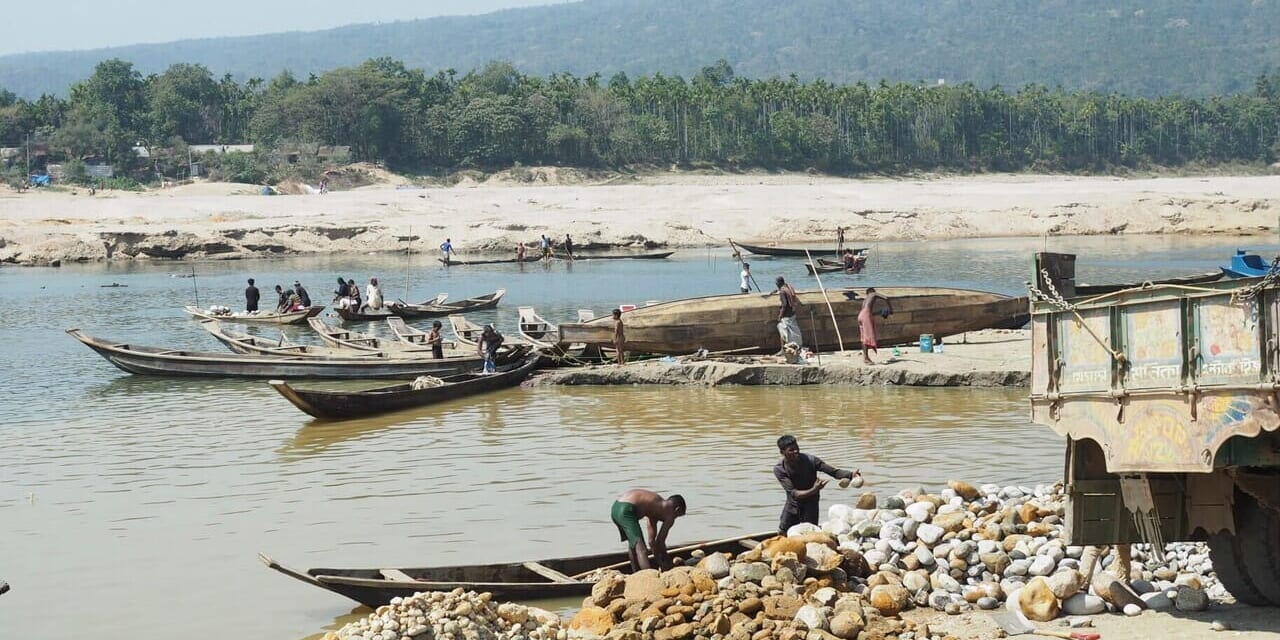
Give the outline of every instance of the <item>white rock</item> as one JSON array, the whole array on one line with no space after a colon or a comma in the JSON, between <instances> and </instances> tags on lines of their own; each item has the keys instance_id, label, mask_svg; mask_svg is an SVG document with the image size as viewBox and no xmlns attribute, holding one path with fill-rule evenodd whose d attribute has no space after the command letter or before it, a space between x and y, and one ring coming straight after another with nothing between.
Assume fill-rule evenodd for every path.
<instances>
[{"instance_id":1,"label":"white rock","mask_svg":"<svg viewBox=\"0 0 1280 640\"><path fill-rule=\"evenodd\" d=\"M934 509L934 505L929 502L916 502L906 506L905 510L908 516L918 522L926 522Z\"/></svg>"},{"instance_id":2,"label":"white rock","mask_svg":"<svg viewBox=\"0 0 1280 640\"><path fill-rule=\"evenodd\" d=\"M1029 575L1038 576L1047 576L1051 574L1056 566L1056 564L1052 558L1045 556L1036 556L1030 564L1027 571Z\"/></svg>"},{"instance_id":3,"label":"white rock","mask_svg":"<svg viewBox=\"0 0 1280 640\"><path fill-rule=\"evenodd\" d=\"M1131 603L1124 606L1123 611L1124 615L1131 617L1141 615L1143 610L1141 606L1134 603Z\"/></svg>"},{"instance_id":4,"label":"white rock","mask_svg":"<svg viewBox=\"0 0 1280 640\"><path fill-rule=\"evenodd\" d=\"M786 533L787 537L796 536L821 531L820 527L811 523L799 523L789 528Z\"/></svg>"},{"instance_id":5,"label":"white rock","mask_svg":"<svg viewBox=\"0 0 1280 640\"><path fill-rule=\"evenodd\" d=\"M922 523L917 528L917 537L921 543L932 546L937 543L946 532L942 528L928 523Z\"/></svg>"},{"instance_id":6,"label":"white rock","mask_svg":"<svg viewBox=\"0 0 1280 640\"><path fill-rule=\"evenodd\" d=\"M823 608L810 605L803 605L797 612L794 619L802 623L810 630L827 630L828 620L825 612Z\"/></svg>"},{"instance_id":7,"label":"white rock","mask_svg":"<svg viewBox=\"0 0 1280 640\"><path fill-rule=\"evenodd\" d=\"M1104 600L1098 596L1084 593L1078 593L1062 601L1061 607L1063 612L1068 615L1094 615L1102 613L1106 610L1106 604Z\"/></svg>"}]
</instances>

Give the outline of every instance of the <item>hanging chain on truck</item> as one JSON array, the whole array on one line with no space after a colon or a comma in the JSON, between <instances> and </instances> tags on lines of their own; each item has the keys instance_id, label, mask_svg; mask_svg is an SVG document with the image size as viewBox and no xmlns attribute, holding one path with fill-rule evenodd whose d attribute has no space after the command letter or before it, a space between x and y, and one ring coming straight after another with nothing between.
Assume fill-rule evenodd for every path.
<instances>
[{"instance_id":1,"label":"hanging chain on truck","mask_svg":"<svg viewBox=\"0 0 1280 640\"><path fill-rule=\"evenodd\" d=\"M1047 268L1041 268L1040 273L1042 281L1049 292L1045 293L1030 282L1026 283L1030 296L1034 299L1044 301L1062 310L1071 312L1075 317L1078 323L1083 326L1092 338L1109 353L1114 360L1122 363L1127 360L1122 352L1111 347L1106 340L1102 339L1084 319L1073 304L1066 300L1058 291L1052 281ZM1277 257L1277 264L1280 264L1280 257Z\"/></svg>"},{"instance_id":2,"label":"hanging chain on truck","mask_svg":"<svg viewBox=\"0 0 1280 640\"><path fill-rule=\"evenodd\" d=\"M1257 282L1237 291L1232 294L1235 300L1244 301L1251 300L1268 287L1274 285L1280 278L1280 254L1273 259L1268 272Z\"/></svg>"}]
</instances>

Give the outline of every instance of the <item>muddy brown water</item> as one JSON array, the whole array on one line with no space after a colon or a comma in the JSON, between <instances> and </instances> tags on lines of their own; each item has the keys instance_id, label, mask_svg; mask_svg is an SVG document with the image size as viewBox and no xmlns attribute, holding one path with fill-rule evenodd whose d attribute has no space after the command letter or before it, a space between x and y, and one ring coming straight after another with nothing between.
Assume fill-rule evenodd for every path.
<instances>
[{"instance_id":1,"label":"muddy brown water","mask_svg":"<svg viewBox=\"0 0 1280 640\"><path fill-rule=\"evenodd\" d=\"M179 310L199 291L201 302L237 303L247 274L268 285L302 279L318 301L328 302L332 275L402 277L404 260L395 256L344 256L197 264L197 278L176 278L189 264L82 265L57 270L0 267L0 437L0 577L14 588L0 599L0 637L132 639L183 635L297 639L331 628L352 611L354 603L267 570L255 558L260 551L295 567L456 564L574 555L620 548L606 512L615 495L632 485L685 494L692 510L672 532L677 542L775 527L782 495L771 473L777 435L794 432L804 449L865 474L868 490L884 493L919 484L934 488L949 478L1004 483L1050 482L1060 477L1062 440L1028 422L1023 390L859 388L523 388L419 410L344 423L313 423L261 382L148 378L123 374L62 333L73 325L102 336L175 347L221 349ZM457 299L506 286L511 292L498 310L477 317L511 331L518 305L532 304L557 321L578 309L734 290L737 268L723 255L694 249L655 264L615 262L528 269L410 267L417 300L445 290ZM880 245L859 285L916 283L1018 292L1035 240ZM1194 274L1228 259L1237 239L1053 239L1050 249L1079 249L1090 280ZM780 271L805 284L798 260L753 260L758 279ZM857 494L833 486L824 492L824 506ZM288 329L293 338L306 340L304 329Z\"/></svg>"}]
</instances>

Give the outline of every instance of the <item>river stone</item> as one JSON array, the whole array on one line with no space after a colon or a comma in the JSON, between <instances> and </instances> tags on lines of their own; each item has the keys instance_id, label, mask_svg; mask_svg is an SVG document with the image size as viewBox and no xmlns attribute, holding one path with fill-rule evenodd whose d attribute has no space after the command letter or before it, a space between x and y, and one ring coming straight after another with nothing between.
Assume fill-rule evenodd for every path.
<instances>
[{"instance_id":1,"label":"river stone","mask_svg":"<svg viewBox=\"0 0 1280 640\"><path fill-rule=\"evenodd\" d=\"M979 493L978 488L966 482L955 480L949 480L947 484L950 489L957 495L968 501L973 501L978 497Z\"/></svg>"},{"instance_id":2,"label":"river stone","mask_svg":"<svg viewBox=\"0 0 1280 640\"><path fill-rule=\"evenodd\" d=\"M875 494L871 492L866 492L861 495L855 503L855 507L859 509L876 509L877 501Z\"/></svg>"},{"instance_id":3,"label":"river stone","mask_svg":"<svg viewBox=\"0 0 1280 640\"><path fill-rule=\"evenodd\" d=\"M883 504L883 508L891 510L899 510L904 509L906 505L903 499L899 496L891 496L886 498Z\"/></svg>"},{"instance_id":4,"label":"river stone","mask_svg":"<svg viewBox=\"0 0 1280 640\"><path fill-rule=\"evenodd\" d=\"M933 504L928 502L915 502L906 506L905 509L907 516L918 522L926 522L932 514L935 508Z\"/></svg>"},{"instance_id":5,"label":"river stone","mask_svg":"<svg viewBox=\"0 0 1280 640\"><path fill-rule=\"evenodd\" d=\"M859 537L866 538L874 537L878 535L881 529L881 523L877 520L866 520L854 525L853 530Z\"/></svg>"},{"instance_id":6,"label":"river stone","mask_svg":"<svg viewBox=\"0 0 1280 640\"><path fill-rule=\"evenodd\" d=\"M936 544L947 531L938 526L930 523L921 523L917 528L917 538L923 543L931 546Z\"/></svg>"},{"instance_id":7,"label":"river stone","mask_svg":"<svg viewBox=\"0 0 1280 640\"><path fill-rule=\"evenodd\" d=\"M1011 564L1011 560L1008 555L1000 551L995 552L980 554L980 559L987 570L998 576L1004 576Z\"/></svg>"},{"instance_id":8,"label":"river stone","mask_svg":"<svg viewBox=\"0 0 1280 640\"><path fill-rule=\"evenodd\" d=\"M666 586L658 571L654 569L647 569L626 576L623 597L630 602L654 602L662 598L661 592ZM760 565L767 570L767 565Z\"/></svg>"},{"instance_id":9,"label":"river stone","mask_svg":"<svg viewBox=\"0 0 1280 640\"><path fill-rule=\"evenodd\" d=\"M920 571L912 571L902 575L903 586L912 593L917 593L924 589L929 588L930 584L929 578Z\"/></svg>"},{"instance_id":10,"label":"river stone","mask_svg":"<svg viewBox=\"0 0 1280 640\"><path fill-rule=\"evenodd\" d=\"M961 511L954 511L946 513L939 513L933 517L931 524L940 528L947 532L957 532L963 527L967 512Z\"/></svg>"},{"instance_id":11,"label":"river stone","mask_svg":"<svg viewBox=\"0 0 1280 640\"><path fill-rule=\"evenodd\" d=\"M881 615L888 617L895 616L906 607L910 600L910 594L904 587L893 585L881 585L871 589L870 602L871 606L878 610Z\"/></svg>"},{"instance_id":12,"label":"river stone","mask_svg":"<svg viewBox=\"0 0 1280 640\"><path fill-rule=\"evenodd\" d=\"M778 620L793 620L800 609L803 603L797 598L787 595L773 595L762 598L764 613L767 618Z\"/></svg>"},{"instance_id":13,"label":"river stone","mask_svg":"<svg viewBox=\"0 0 1280 640\"><path fill-rule=\"evenodd\" d=\"M592 588L591 599L594 604L601 607L606 606L615 599L623 596L626 585L626 579L624 575L615 571L610 571L603 574Z\"/></svg>"},{"instance_id":14,"label":"river stone","mask_svg":"<svg viewBox=\"0 0 1280 640\"><path fill-rule=\"evenodd\" d=\"M877 567L887 562L889 557L887 553L877 549L873 549L868 551L864 554L864 558L868 565L872 567Z\"/></svg>"},{"instance_id":15,"label":"river stone","mask_svg":"<svg viewBox=\"0 0 1280 640\"><path fill-rule=\"evenodd\" d=\"M735 580L740 583L750 582L759 584L765 577L771 574L769 565L762 562L753 562L749 563L737 563L732 565L731 574Z\"/></svg>"},{"instance_id":16,"label":"river stone","mask_svg":"<svg viewBox=\"0 0 1280 640\"><path fill-rule=\"evenodd\" d=\"M952 559L963 559L967 561L974 549L974 545L968 541L960 541L953 546L948 555Z\"/></svg>"},{"instance_id":17,"label":"river stone","mask_svg":"<svg viewBox=\"0 0 1280 640\"><path fill-rule=\"evenodd\" d=\"M959 593L961 590L961 586L958 581L947 574L939 572L931 575L930 580L931 586L936 590L942 590L951 593Z\"/></svg>"},{"instance_id":18,"label":"river stone","mask_svg":"<svg viewBox=\"0 0 1280 640\"><path fill-rule=\"evenodd\" d=\"M821 573L829 573L839 566L843 561L843 557L827 545L814 542L809 542L805 549L805 555L804 565Z\"/></svg>"},{"instance_id":19,"label":"river stone","mask_svg":"<svg viewBox=\"0 0 1280 640\"><path fill-rule=\"evenodd\" d=\"M979 540L977 544L979 554L987 554L1002 550L998 542L990 539L986 539L982 540Z\"/></svg>"},{"instance_id":20,"label":"river stone","mask_svg":"<svg viewBox=\"0 0 1280 640\"><path fill-rule=\"evenodd\" d=\"M764 541L760 547L763 554L763 559L770 560L782 554L789 553L794 554L798 559L803 559L806 551L806 543L797 536L792 536L778 536Z\"/></svg>"},{"instance_id":21,"label":"river stone","mask_svg":"<svg viewBox=\"0 0 1280 640\"><path fill-rule=\"evenodd\" d=\"M1106 610L1106 603L1099 597L1095 595L1084 593L1077 593L1062 601L1061 611L1068 615L1094 615L1102 613Z\"/></svg>"},{"instance_id":22,"label":"river stone","mask_svg":"<svg viewBox=\"0 0 1280 640\"><path fill-rule=\"evenodd\" d=\"M723 554L717 553L713 553L702 559L697 565L709 572L714 579L719 579L729 575L730 569L730 564Z\"/></svg>"},{"instance_id":23,"label":"river stone","mask_svg":"<svg viewBox=\"0 0 1280 640\"><path fill-rule=\"evenodd\" d=\"M604 636L613 628L614 622L612 615L603 608L593 606L581 608L568 624L569 629L579 631L590 636Z\"/></svg>"},{"instance_id":24,"label":"river stone","mask_svg":"<svg viewBox=\"0 0 1280 640\"><path fill-rule=\"evenodd\" d=\"M804 605L797 610L794 620L803 624L810 630L828 630L828 625L827 615L822 607L811 605Z\"/></svg>"},{"instance_id":25,"label":"river stone","mask_svg":"<svg viewBox=\"0 0 1280 640\"><path fill-rule=\"evenodd\" d=\"M843 640L855 640L861 632L865 626L865 622L861 615L851 611L842 611L834 616L829 623L829 627L831 634Z\"/></svg>"},{"instance_id":26,"label":"river stone","mask_svg":"<svg viewBox=\"0 0 1280 640\"><path fill-rule=\"evenodd\" d=\"M879 537L882 540L889 541L891 545L895 541L902 541L905 536L903 530L899 524L893 522L889 522L882 525Z\"/></svg>"},{"instance_id":27,"label":"river stone","mask_svg":"<svg viewBox=\"0 0 1280 640\"><path fill-rule=\"evenodd\" d=\"M916 540L916 535L919 522L909 517L904 519L901 525L905 541L912 541Z\"/></svg>"},{"instance_id":28,"label":"river stone","mask_svg":"<svg viewBox=\"0 0 1280 640\"><path fill-rule=\"evenodd\" d=\"M1033 576L1047 576L1053 572L1055 564L1051 558L1044 556L1036 556L1032 561L1028 569L1027 573Z\"/></svg>"},{"instance_id":29,"label":"river stone","mask_svg":"<svg viewBox=\"0 0 1280 640\"><path fill-rule=\"evenodd\" d=\"M1065 600L1079 591L1083 585L1083 576L1075 571L1060 571L1048 577L1047 580L1055 596L1060 600Z\"/></svg>"},{"instance_id":30,"label":"river stone","mask_svg":"<svg viewBox=\"0 0 1280 640\"><path fill-rule=\"evenodd\" d=\"M1174 600L1177 610L1182 611L1202 611L1207 609L1209 604L1208 597L1204 590L1198 589L1183 585L1176 588L1176 595Z\"/></svg>"},{"instance_id":31,"label":"river stone","mask_svg":"<svg viewBox=\"0 0 1280 640\"><path fill-rule=\"evenodd\" d=\"M1031 581L1019 591L1017 600L1019 608L1028 619L1039 622L1047 622L1056 618L1060 609L1059 602L1050 589L1046 580L1040 576Z\"/></svg>"},{"instance_id":32,"label":"river stone","mask_svg":"<svg viewBox=\"0 0 1280 640\"><path fill-rule=\"evenodd\" d=\"M1146 607L1153 610L1162 611L1168 610L1174 608L1174 602L1165 592L1157 591L1144 593L1139 596L1143 601Z\"/></svg>"},{"instance_id":33,"label":"river stone","mask_svg":"<svg viewBox=\"0 0 1280 640\"><path fill-rule=\"evenodd\" d=\"M931 567L936 564L936 558L932 552L925 546L918 546L915 551L914 554L922 566Z\"/></svg>"}]
</instances>

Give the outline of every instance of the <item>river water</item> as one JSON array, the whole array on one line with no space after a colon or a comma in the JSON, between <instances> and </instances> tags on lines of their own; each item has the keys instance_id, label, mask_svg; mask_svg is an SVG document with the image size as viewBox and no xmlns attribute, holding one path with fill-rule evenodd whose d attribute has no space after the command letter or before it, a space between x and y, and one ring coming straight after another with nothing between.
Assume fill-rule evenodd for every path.
<instances>
[{"instance_id":1,"label":"river water","mask_svg":"<svg viewBox=\"0 0 1280 640\"><path fill-rule=\"evenodd\" d=\"M777 435L794 432L803 447L839 466L861 468L871 490L886 493L917 484L935 488L949 478L1004 483L1052 482L1060 477L1062 441L1029 422L1022 390L859 388L524 388L379 418L340 423L314 423L260 382L148 378L126 375L62 333L68 327L143 344L222 350L179 308L194 301L239 305L246 276L254 276L264 291L300 278L318 302L328 302L335 278L381 276L388 295L417 301L446 290L456 299L504 287L510 290L500 309L475 316L513 332L518 305L534 305L550 320L567 320L580 307L602 314L615 305L737 290L737 268L724 250L687 250L670 260L442 268L429 256L360 255L195 263L196 278L171 277L191 270L191 263L106 264L0 269L0 438L0 575L14 590L0 598L0 637L128 639L177 636L299 639L333 628L352 611L353 602L268 571L254 556L261 551L295 567L428 565L527 559L607 551L620 547L606 513L615 495L634 485L686 495L691 511L672 532L675 542L773 528L782 495L771 473ZM1204 272L1227 260L1238 243L1272 256L1278 248L1255 239L1151 237L986 240L877 244L866 275L825 277L826 285L937 285L1022 293L1033 250L1078 251L1081 281L1118 281ZM812 283L798 260L748 258L762 286L780 273L804 288ZM824 494L824 505L855 495L832 488ZM303 327L289 334L306 341Z\"/></svg>"}]
</instances>

